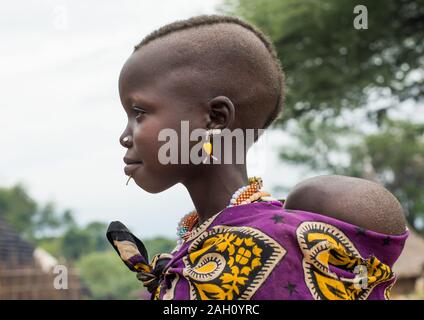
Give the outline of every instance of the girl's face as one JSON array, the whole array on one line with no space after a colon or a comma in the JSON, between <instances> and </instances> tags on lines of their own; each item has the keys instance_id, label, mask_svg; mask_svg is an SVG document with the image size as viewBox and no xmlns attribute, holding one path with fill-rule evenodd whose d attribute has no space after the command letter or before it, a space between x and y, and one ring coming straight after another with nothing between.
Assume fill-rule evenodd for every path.
<instances>
[{"instance_id":1,"label":"girl's face","mask_svg":"<svg viewBox=\"0 0 424 320\"><path fill-rule=\"evenodd\" d=\"M189 131L198 128L206 128L206 118L204 114L206 109L199 105L197 82L190 75L190 70L178 63L171 61L172 57L167 50L158 50L153 46L149 45L132 54L122 69L119 80L119 89L121 101L128 118L126 127L120 138L120 143L127 149L124 160L127 163L133 163L125 166L125 174L132 177L137 185L146 191L152 193L157 193L167 189L193 175L194 169L192 164L161 164L158 158L158 153L161 146L167 142L158 140L158 135L162 129L174 129L180 137L181 120L189 121ZM124 137L128 137L128 141L124 141ZM180 151L180 141L177 149Z\"/></svg>"}]
</instances>

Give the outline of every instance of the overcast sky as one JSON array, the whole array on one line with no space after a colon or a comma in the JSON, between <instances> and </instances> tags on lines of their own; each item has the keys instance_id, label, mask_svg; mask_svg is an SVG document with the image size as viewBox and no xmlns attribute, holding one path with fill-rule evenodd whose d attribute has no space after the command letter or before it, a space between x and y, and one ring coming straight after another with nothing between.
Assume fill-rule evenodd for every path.
<instances>
[{"instance_id":1,"label":"overcast sky","mask_svg":"<svg viewBox=\"0 0 424 320\"><path fill-rule=\"evenodd\" d=\"M57 1L28 0L3 3L0 14L1 55L0 64L0 85L1 89L0 112L0 186L10 186L21 182L28 188L30 195L42 204L53 200L61 211L66 208L72 209L78 222L84 224L96 220L107 222L120 220L129 226L139 237L150 237L158 235L174 236L178 219L194 207L184 186L179 185L159 194L149 194L138 187L132 182L126 187L122 160L125 150L119 144L119 137L126 124L126 116L120 104L117 83L120 70L135 44L147 34L163 24L195 15L213 12L218 0L138 1ZM274 151L285 136L280 133L266 135L254 150L248 153L248 175L261 175L264 179L264 189L271 191L277 184L292 185L298 178L296 171L280 166Z\"/></svg>"}]
</instances>

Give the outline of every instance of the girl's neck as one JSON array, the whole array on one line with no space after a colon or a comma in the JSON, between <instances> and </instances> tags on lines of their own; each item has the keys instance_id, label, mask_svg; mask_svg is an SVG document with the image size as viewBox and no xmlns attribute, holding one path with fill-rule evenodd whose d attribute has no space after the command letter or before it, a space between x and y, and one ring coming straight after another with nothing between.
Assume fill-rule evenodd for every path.
<instances>
[{"instance_id":1,"label":"girl's neck","mask_svg":"<svg viewBox=\"0 0 424 320\"><path fill-rule=\"evenodd\" d=\"M200 224L227 207L234 192L239 188L249 183L245 165L236 165L224 164L218 165L211 165L205 170L183 183L187 189L190 195L196 210L199 216L199 224Z\"/></svg>"}]
</instances>

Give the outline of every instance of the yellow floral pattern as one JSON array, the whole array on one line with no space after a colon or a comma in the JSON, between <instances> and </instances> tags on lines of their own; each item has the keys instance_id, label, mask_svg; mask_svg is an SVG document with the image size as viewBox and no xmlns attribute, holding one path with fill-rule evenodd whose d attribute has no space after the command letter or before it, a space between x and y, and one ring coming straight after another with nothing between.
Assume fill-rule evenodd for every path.
<instances>
[{"instance_id":1,"label":"yellow floral pattern","mask_svg":"<svg viewBox=\"0 0 424 320\"><path fill-rule=\"evenodd\" d=\"M183 258L185 267L182 274L189 282L191 300L220 300L249 299L257 290L280 260L284 257L286 251L278 242L256 229L248 227L235 227L217 226L200 235L188 248L188 255Z\"/></svg>"},{"instance_id":2,"label":"yellow floral pattern","mask_svg":"<svg viewBox=\"0 0 424 320\"><path fill-rule=\"evenodd\" d=\"M394 279L394 275L390 267L380 261L375 256L367 259L362 258L359 252L345 234L337 228L325 223L312 221L310 222L304 222L298 227L296 232L299 245L303 254L303 265L305 281L313 297L318 300L362 300L367 298L375 286L386 281L390 281ZM339 274L352 275L352 277L343 277L336 274L334 270L339 270ZM361 275L357 274L361 266L363 271Z\"/></svg>"}]
</instances>

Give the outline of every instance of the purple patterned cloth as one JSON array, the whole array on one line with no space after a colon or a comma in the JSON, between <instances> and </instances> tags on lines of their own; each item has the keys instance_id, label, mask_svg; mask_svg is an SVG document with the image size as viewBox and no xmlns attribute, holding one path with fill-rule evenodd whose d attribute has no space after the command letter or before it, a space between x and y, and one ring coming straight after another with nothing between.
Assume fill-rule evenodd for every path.
<instances>
[{"instance_id":1,"label":"purple patterned cloth","mask_svg":"<svg viewBox=\"0 0 424 320\"><path fill-rule=\"evenodd\" d=\"M387 235L363 229L351 224L323 215L302 211L284 209L280 201L273 200L231 207L223 210L199 226L181 246L174 249L164 269L152 298L185 300L204 299L330 299L352 300L361 299L387 299L396 278L392 271L393 265L400 255L409 233L408 231L401 235Z\"/></svg>"}]
</instances>

